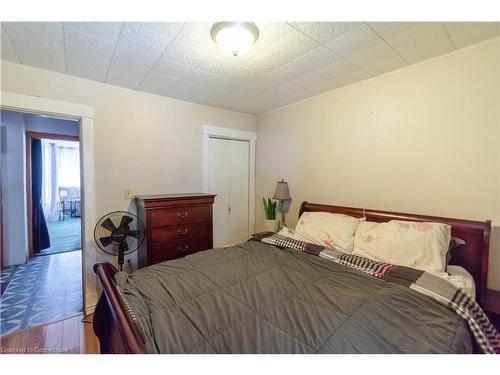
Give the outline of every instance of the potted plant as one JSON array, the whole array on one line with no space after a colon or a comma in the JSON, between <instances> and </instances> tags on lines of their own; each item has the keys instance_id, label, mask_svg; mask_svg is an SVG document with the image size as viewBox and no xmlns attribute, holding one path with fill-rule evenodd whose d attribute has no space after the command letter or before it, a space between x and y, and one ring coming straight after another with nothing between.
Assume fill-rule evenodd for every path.
<instances>
[{"instance_id":1,"label":"potted plant","mask_svg":"<svg viewBox=\"0 0 500 375\"><path fill-rule=\"evenodd\" d=\"M264 197L263 199L263 203L265 218L264 224L265 226L265 230L271 232L278 232L279 222L276 217L276 211L277 203L276 201L272 201L271 198L267 198L267 201Z\"/></svg>"}]
</instances>

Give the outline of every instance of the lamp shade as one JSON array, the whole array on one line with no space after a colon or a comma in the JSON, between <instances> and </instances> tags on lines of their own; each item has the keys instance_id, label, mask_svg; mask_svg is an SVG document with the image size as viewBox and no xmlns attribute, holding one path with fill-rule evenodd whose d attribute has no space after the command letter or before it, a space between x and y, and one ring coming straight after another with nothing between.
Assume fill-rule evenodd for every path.
<instances>
[{"instance_id":1,"label":"lamp shade","mask_svg":"<svg viewBox=\"0 0 500 375\"><path fill-rule=\"evenodd\" d=\"M276 191L275 192L273 196L273 199L280 200L290 200L291 198L289 190L288 183L283 180L277 183Z\"/></svg>"}]
</instances>

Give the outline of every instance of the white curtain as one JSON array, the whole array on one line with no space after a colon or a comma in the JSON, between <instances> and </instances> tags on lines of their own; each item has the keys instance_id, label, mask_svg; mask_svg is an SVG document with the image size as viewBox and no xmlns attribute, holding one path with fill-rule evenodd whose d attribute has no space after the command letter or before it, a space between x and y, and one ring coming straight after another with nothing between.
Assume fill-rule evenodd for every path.
<instances>
[{"instance_id":1,"label":"white curtain","mask_svg":"<svg viewBox=\"0 0 500 375\"><path fill-rule=\"evenodd\" d=\"M59 220L59 209L58 204L60 200L60 192L61 188L71 190L70 198L80 197L80 173L79 146L78 142L62 141L58 141L46 139L42 139L43 173L42 198L42 206L46 220L51 221ZM75 191L77 192L75 197Z\"/></svg>"}]
</instances>

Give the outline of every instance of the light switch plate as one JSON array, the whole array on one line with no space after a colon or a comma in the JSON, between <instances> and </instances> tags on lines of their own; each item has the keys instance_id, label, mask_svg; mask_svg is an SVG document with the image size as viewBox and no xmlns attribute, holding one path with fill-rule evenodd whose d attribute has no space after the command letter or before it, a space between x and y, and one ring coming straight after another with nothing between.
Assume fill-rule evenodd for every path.
<instances>
[{"instance_id":1,"label":"light switch plate","mask_svg":"<svg viewBox=\"0 0 500 375\"><path fill-rule=\"evenodd\" d=\"M133 192L132 194L132 190L128 189L125 189L124 192L124 199L133 199L134 197Z\"/></svg>"}]
</instances>

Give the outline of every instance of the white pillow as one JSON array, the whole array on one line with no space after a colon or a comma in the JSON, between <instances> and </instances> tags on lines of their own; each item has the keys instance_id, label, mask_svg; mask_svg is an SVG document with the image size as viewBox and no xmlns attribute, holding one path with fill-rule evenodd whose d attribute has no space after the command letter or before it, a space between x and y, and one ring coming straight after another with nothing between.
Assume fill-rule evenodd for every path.
<instances>
[{"instance_id":1,"label":"white pillow","mask_svg":"<svg viewBox=\"0 0 500 375\"><path fill-rule=\"evenodd\" d=\"M429 222L414 222L393 220L386 223L363 222L359 225L355 237L353 254L369 258L378 261L411 267L433 273L445 272L446 263L446 254L449 247L451 226L445 224Z\"/></svg>"},{"instance_id":2,"label":"white pillow","mask_svg":"<svg viewBox=\"0 0 500 375\"><path fill-rule=\"evenodd\" d=\"M323 212L304 212L299 219L295 229L295 234L305 241L321 245L332 248L338 247L348 252L352 252L354 244L354 235L359 224L364 219L359 219L346 215Z\"/></svg>"}]
</instances>

